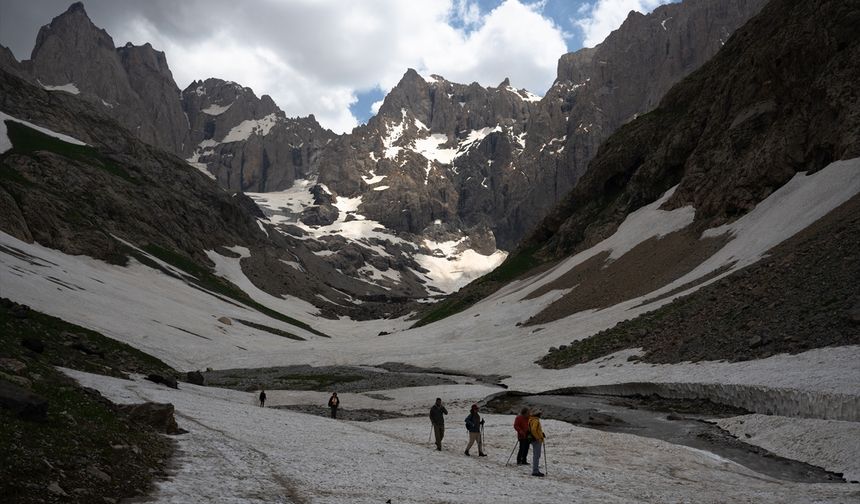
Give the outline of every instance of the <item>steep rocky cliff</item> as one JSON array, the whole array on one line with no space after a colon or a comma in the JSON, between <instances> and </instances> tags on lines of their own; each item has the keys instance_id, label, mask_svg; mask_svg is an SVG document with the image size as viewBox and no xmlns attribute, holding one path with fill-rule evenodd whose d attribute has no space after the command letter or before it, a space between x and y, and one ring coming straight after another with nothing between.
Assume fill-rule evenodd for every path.
<instances>
[{"instance_id":1,"label":"steep rocky cliff","mask_svg":"<svg viewBox=\"0 0 860 504\"><path fill-rule=\"evenodd\" d=\"M860 157L860 102L857 98L856 82L860 82L860 68L855 63L860 55L860 37L853 28L860 16L857 4L828 0L774 0L727 41L715 57L671 89L656 109L621 127L604 142L575 187L521 244L497 270L474 283L425 316L423 324L463 309L516 277L542 271L536 266L554 262L590 248L614 234L631 213L668 196L657 210L667 211L688 208L696 216L687 229L638 248L634 256L609 259L599 254L541 293L564 287L578 287L526 322L532 325L556 320L581 310L599 308L643 295L687 274L724 244L701 239L702 231L737 220L800 172L814 173L835 160ZM731 241L731 235L711 238Z\"/></svg>"},{"instance_id":2,"label":"steep rocky cliff","mask_svg":"<svg viewBox=\"0 0 860 504\"><path fill-rule=\"evenodd\" d=\"M40 29L30 60L24 61L23 65L38 83L47 89L79 94L97 107L103 109L122 125L145 142L176 152L181 147L187 128L183 115L178 90L168 66L164 53L153 49L149 44L134 46L129 44L117 49L109 33L92 24L81 3L75 3L64 13L58 16Z\"/></svg>"},{"instance_id":3,"label":"steep rocky cliff","mask_svg":"<svg viewBox=\"0 0 860 504\"><path fill-rule=\"evenodd\" d=\"M774 0L757 16L734 35L711 61L669 91L656 110L625 126L604 143L580 183L524 243L522 248L539 247L539 254L547 258L560 257L607 236L629 212L653 201L675 184L679 187L665 206L666 210L691 204L696 210L696 220L703 226L718 225L742 215L800 171L813 172L835 160L860 156L860 106L855 87L860 78L860 68L856 64L860 39L852 27L860 14L856 4L824 0L806 2Z\"/></svg>"},{"instance_id":4,"label":"steep rocky cliff","mask_svg":"<svg viewBox=\"0 0 860 504\"><path fill-rule=\"evenodd\" d=\"M221 186L231 191L244 191L263 192L289 189L298 178L306 178L316 170L318 153L335 135L319 125L313 115L303 118L288 119L267 94L258 99L251 90L232 82L212 78L191 83L182 93L182 106L187 116L190 128L187 141L182 149L182 155L205 173L212 174Z\"/></svg>"}]
</instances>

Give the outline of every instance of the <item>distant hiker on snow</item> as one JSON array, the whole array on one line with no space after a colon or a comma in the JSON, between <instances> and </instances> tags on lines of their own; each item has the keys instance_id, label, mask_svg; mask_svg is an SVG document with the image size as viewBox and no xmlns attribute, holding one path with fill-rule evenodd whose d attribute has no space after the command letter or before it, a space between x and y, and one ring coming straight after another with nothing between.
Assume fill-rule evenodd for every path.
<instances>
[{"instance_id":1,"label":"distant hiker on snow","mask_svg":"<svg viewBox=\"0 0 860 504\"><path fill-rule=\"evenodd\" d=\"M328 406L330 407L331 411L331 418L335 419L337 416L337 412L339 405L339 399L336 392L333 392L328 402Z\"/></svg>"},{"instance_id":2,"label":"distant hiker on snow","mask_svg":"<svg viewBox=\"0 0 860 504\"><path fill-rule=\"evenodd\" d=\"M470 414L466 417L465 422L466 427L469 434L469 441L464 453L466 456L470 456L469 450L477 440L479 456L487 456L483 451L483 443L481 433L484 421L480 416L478 412L478 406L473 403Z\"/></svg>"},{"instance_id":3,"label":"distant hiker on snow","mask_svg":"<svg viewBox=\"0 0 860 504\"><path fill-rule=\"evenodd\" d=\"M266 399L266 394L264 390L261 390L259 397L259 401L260 407L264 407Z\"/></svg>"},{"instance_id":4,"label":"distant hiker on snow","mask_svg":"<svg viewBox=\"0 0 860 504\"><path fill-rule=\"evenodd\" d=\"M441 443L444 436L444 415L448 414L447 409L442 404L441 398L436 398L435 403L430 410L429 415L435 437L435 442L437 451L441 451Z\"/></svg>"},{"instance_id":5,"label":"distant hiker on snow","mask_svg":"<svg viewBox=\"0 0 860 504\"><path fill-rule=\"evenodd\" d=\"M530 441L528 438L529 428L529 416L530 412L529 408L524 407L514 421L513 425L516 432L519 445L519 450L517 454L517 465L528 465L527 459Z\"/></svg>"},{"instance_id":6,"label":"distant hiker on snow","mask_svg":"<svg viewBox=\"0 0 860 504\"><path fill-rule=\"evenodd\" d=\"M533 454L532 467L532 476L542 477L546 476L539 471L539 464L543 443L546 437L542 430L540 419L542 412L539 408L530 417L528 422L529 428L529 437L531 438L531 442Z\"/></svg>"}]
</instances>

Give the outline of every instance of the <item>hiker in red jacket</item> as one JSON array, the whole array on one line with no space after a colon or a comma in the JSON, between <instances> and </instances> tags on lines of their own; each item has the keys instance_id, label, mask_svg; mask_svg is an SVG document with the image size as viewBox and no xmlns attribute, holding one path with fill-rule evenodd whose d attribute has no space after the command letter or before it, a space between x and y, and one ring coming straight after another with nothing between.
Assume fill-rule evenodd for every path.
<instances>
[{"instance_id":1,"label":"hiker in red jacket","mask_svg":"<svg viewBox=\"0 0 860 504\"><path fill-rule=\"evenodd\" d=\"M516 431L519 444L519 450L517 454L517 465L528 465L527 459L530 441L528 438L530 409L526 407L523 407L519 415L515 418L513 426Z\"/></svg>"}]
</instances>

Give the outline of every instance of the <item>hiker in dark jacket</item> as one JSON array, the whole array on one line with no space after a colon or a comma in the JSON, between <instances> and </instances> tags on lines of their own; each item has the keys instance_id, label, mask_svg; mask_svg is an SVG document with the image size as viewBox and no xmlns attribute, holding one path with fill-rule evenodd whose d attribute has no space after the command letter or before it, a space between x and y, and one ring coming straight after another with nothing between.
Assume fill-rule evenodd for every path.
<instances>
[{"instance_id":1,"label":"hiker in dark jacket","mask_svg":"<svg viewBox=\"0 0 860 504\"><path fill-rule=\"evenodd\" d=\"M266 399L266 394L264 390L261 390L259 397L259 401L260 407L264 407Z\"/></svg>"},{"instance_id":2,"label":"hiker in dark jacket","mask_svg":"<svg viewBox=\"0 0 860 504\"><path fill-rule=\"evenodd\" d=\"M487 456L483 451L481 431L484 421L480 416L478 412L478 406L473 403L469 416L466 417L465 422L467 430L469 434L469 442L464 452L466 456L470 456L469 450L475 442L477 442L479 451L479 456Z\"/></svg>"},{"instance_id":3,"label":"hiker in dark jacket","mask_svg":"<svg viewBox=\"0 0 860 504\"><path fill-rule=\"evenodd\" d=\"M436 398L435 403L431 408L429 414L435 437L435 442L437 451L441 451L441 442L444 436L444 415L448 414L447 409L442 404L441 398Z\"/></svg>"},{"instance_id":4,"label":"hiker in dark jacket","mask_svg":"<svg viewBox=\"0 0 860 504\"><path fill-rule=\"evenodd\" d=\"M336 392L333 392L328 402L328 406L330 407L331 411L331 418L335 419L337 416L337 410L339 406L339 399Z\"/></svg>"},{"instance_id":5,"label":"hiker in dark jacket","mask_svg":"<svg viewBox=\"0 0 860 504\"><path fill-rule=\"evenodd\" d=\"M517 438L519 443L519 450L517 456L517 465L528 465L527 458L531 440L529 438L529 420L530 412L529 408L524 407L514 421L513 425L517 434Z\"/></svg>"}]
</instances>

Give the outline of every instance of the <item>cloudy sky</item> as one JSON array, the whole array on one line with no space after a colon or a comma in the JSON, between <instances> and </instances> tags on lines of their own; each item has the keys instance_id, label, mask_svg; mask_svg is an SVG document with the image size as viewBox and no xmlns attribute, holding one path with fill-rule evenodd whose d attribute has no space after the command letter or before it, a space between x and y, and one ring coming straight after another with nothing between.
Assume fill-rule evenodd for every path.
<instances>
[{"instance_id":1,"label":"cloudy sky","mask_svg":"<svg viewBox=\"0 0 860 504\"><path fill-rule=\"evenodd\" d=\"M513 85L543 95L554 80L557 60L563 53L599 43L624 20L631 9L646 13L669 0L180 0L84 0L86 10L95 24L109 31L116 45L149 43L165 52L176 82L182 89L195 79L218 77L251 87L258 95L269 94L290 117L314 113L322 125L338 132L347 131L370 116L382 98L410 66L425 75L438 74L452 81L493 86L509 76ZM10 48L19 60L29 58L39 28L68 7L70 0L0 0L0 43Z\"/></svg>"}]
</instances>

